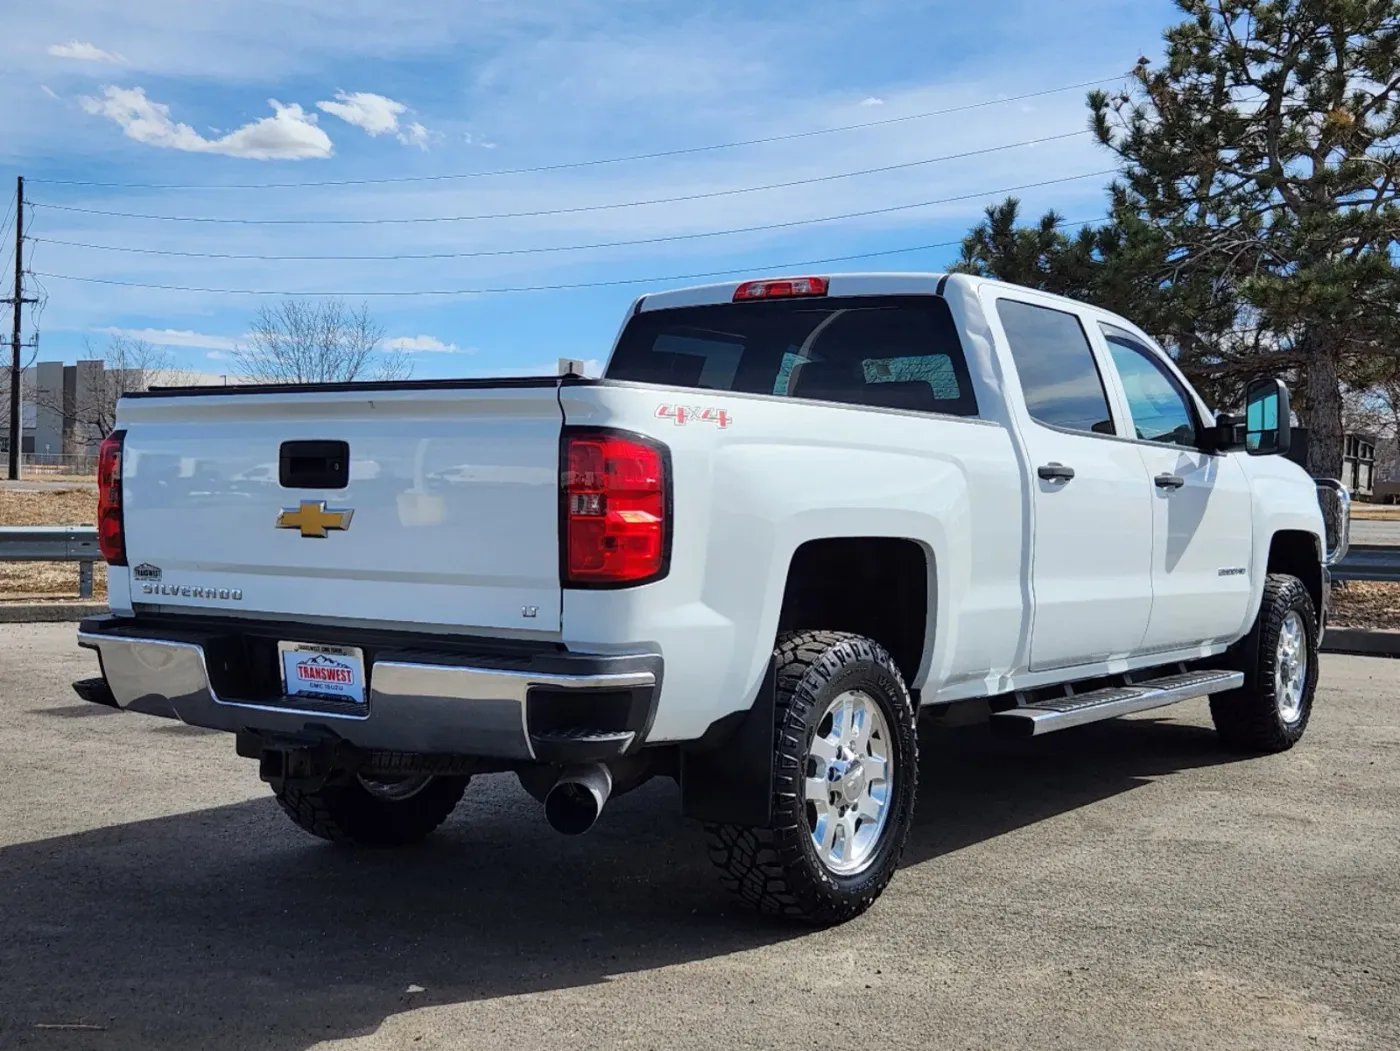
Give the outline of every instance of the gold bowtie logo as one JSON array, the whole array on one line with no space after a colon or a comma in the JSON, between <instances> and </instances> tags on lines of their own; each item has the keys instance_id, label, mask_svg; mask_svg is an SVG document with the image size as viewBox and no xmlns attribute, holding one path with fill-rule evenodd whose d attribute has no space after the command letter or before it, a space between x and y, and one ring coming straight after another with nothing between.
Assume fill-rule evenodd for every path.
<instances>
[{"instance_id":1,"label":"gold bowtie logo","mask_svg":"<svg viewBox=\"0 0 1400 1051\"><path fill-rule=\"evenodd\" d=\"M303 501L298 508L287 508L280 511L276 521L276 528L299 529L303 538L326 538L330 530L344 531L349 528L353 513L352 509L328 509L324 501Z\"/></svg>"}]
</instances>

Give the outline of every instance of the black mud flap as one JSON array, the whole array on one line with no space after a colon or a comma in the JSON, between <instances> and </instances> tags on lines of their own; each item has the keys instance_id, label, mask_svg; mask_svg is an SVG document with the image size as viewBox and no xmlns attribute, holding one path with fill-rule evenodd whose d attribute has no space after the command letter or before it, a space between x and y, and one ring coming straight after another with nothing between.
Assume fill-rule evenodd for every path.
<instances>
[{"instance_id":1,"label":"black mud flap","mask_svg":"<svg viewBox=\"0 0 1400 1051\"><path fill-rule=\"evenodd\" d=\"M775 664L771 661L754 704L712 742L706 741L699 747L681 751L680 782L683 815L707 823L766 828L771 825L775 745Z\"/></svg>"}]
</instances>

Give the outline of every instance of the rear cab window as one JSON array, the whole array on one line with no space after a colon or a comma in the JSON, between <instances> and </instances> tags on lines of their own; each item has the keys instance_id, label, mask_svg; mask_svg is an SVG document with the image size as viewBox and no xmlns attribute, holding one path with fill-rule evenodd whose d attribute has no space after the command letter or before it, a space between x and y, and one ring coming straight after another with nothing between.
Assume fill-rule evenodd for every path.
<instances>
[{"instance_id":1,"label":"rear cab window","mask_svg":"<svg viewBox=\"0 0 1400 1051\"><path fill-rule=\"evenodd\" d=\"M977 406L957 329L946 301L931 295L783 299L643 311L628 321L607 369L606 378L702 390L735 392L921 412L975 417Z\"/></svg>"}]
</instances>

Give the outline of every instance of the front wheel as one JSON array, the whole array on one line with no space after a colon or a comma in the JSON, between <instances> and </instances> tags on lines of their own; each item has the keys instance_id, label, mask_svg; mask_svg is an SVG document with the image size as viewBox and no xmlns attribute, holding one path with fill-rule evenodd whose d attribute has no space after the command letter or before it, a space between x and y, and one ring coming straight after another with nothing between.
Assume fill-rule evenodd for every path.
<instances>
[{"instance_id":1,"label":"front wheel","mask_svg":"<svg viewBox=\"0 0 1400 1051\"><path fill-rule=\"evenodd\" d=\"M1317 622L1312 597L1298 577L1271 573L1266 580L1261 607L1254 629L1243 645L1245 683L1242 688L1210 698L1211 715L1222 741L1233 750L1251 753L1275 753L1287 750L1300 740L1309 722L1318 675Z\"/></svg>"},{"instance_id":2,"label":"front wheel","mask_svg":"<svg viewBox=\"0 0 1400 1051\"><path fill-rule=\"evenodd\" d=\"M845 633L812 631L783 635L776 649L775 754L771 827L709 826L710 854L730 889L763 912L820 924L839 923L862 913L881 895L897 868L911 825L917 782L917 739L913 702L896 665L883 648L869 639Z\"/></svg>"},{"instance_id":3,"label":"front wheel","mask_svg":"<svg viewBox=\"0 0 1400 1051\"><path fill-rule=\"evenodd\" d=\"M462 776L376 777L358 775L341 784L328 784L315 791L284 786L276 791L276 798L284 811L302 830L332 842L378 848L406 846L421 841L446 820L461 798L470 778Z\"/></svg>"}]
</instances>

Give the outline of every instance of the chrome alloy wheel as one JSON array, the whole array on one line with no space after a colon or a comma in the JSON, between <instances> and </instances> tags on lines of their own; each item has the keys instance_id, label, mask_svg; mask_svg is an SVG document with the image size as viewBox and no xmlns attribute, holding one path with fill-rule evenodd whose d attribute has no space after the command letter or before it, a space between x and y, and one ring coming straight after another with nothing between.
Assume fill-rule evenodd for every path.
<instances>
[{"instance_id":1,"label":"chrome alloy wheel","mask_svg":"<svg viewBox=\"0 0 1400 1051\"><path fill-rule=\"evenodd\" d=\"M1306 630L1299 612L1291 611L1285 617L1278 634L1275 664L1275 697L1279 716L1286 724L1297 723L1302 714L1308 670L1308 651Z\"/></svg>"},{"instance_id":2,"label":"chrome alloy wheel","mask_svg":"<svg viewBox=\"0 0 1400 1051\"><path fill-rule=\"evenodd\" d=\"M385 775L384 776L359 774L357 779L361 786L372 795L380 799L391 802L405 801L419 794L432 780L431 775L411 776L402 777Z\"/></svg>"},{"instance_id":3,"label":"chrome alloy wheel","mask_svg":"<svg viewBox=\"0 0 1400 1051\"><path fill-rule=\"evenodd\" d=\"M805 785L806 809L813 848L825 867L834 874L846 876L860 873L870 865L878 848L891 809L894 768L890 755L895 742L879 703L863 691L851 690L836 696L820 720L808 751Z\"/></svg>"}]
</instances>

